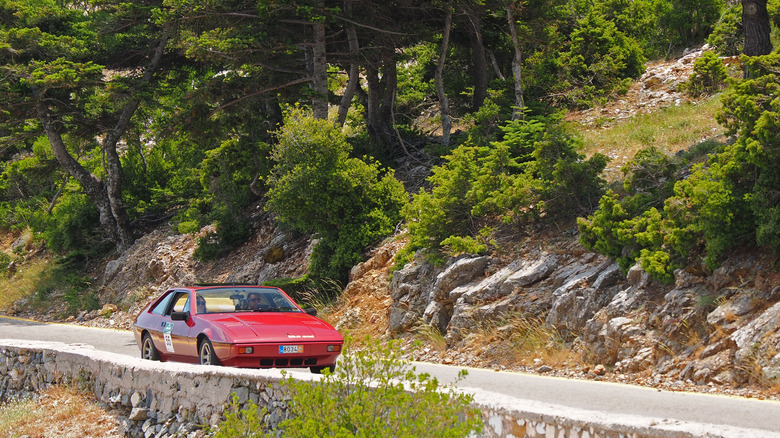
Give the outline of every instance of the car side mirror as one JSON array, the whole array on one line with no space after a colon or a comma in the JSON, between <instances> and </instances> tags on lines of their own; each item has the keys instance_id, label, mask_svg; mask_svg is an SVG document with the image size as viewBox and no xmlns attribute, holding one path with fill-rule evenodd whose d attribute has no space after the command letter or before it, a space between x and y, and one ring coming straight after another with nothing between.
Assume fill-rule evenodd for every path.
<instances>
[{"instance_id":1,"label":"car side mirror","mask_svg":"<svg viewBox=\"0 0 780 438\"><path fill-rule=\"evenodd\" d=\"M176 321L187 321L190 317L190 316L189 312L177 312L175 311L171 313L171 320Z\"/></svg>"},{"instance_id":2,"label":"car side mirror","mask_svg":"<svg viewBox=\"0 0 780 438\"><path fill-rule=\"evenodd\" d=\"M310 307L305 309L304 310L305 313L313 316L317 316L317 312L316 308Z\"/></svg>"}]
</instances>

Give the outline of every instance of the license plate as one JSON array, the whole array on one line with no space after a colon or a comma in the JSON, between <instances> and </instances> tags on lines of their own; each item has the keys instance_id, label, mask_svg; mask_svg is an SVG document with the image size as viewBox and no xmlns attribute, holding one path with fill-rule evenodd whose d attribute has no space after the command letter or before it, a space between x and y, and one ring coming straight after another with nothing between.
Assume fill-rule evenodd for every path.
<instances>
[{"instance_id":1,"label":"license plate","mask_svg":"<svg viewBox=\"0 0 780 438\"><path fill-rule=\"evenodd\" d=\"M303 345L280 345L279 348L279 353L281 354L298 353L303 353Z\"/></svg>"}]
</instances>

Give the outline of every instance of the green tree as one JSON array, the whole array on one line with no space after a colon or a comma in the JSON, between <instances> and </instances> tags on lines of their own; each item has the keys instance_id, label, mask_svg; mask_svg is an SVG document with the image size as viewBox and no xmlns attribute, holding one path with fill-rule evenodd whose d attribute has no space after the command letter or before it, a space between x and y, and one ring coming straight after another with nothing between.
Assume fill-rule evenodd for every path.
<instances>
[{"instance_id":1,"label":"green tree","mask_svg":"<svg viewBox=\"0 0 780 438\"><path fill-rule=\"evenodd\" d=\"M44 135L48 138L55 158L61 167L80 184L91 201L97 208L102 228L121 250L132 244L133 236L123 197L123 171L117 147L125 135L139 106L150 98L156 76L165 52L167 38L164 30L155 23L153 16L160 7L156 2L126 3L101 2L99 6L80 3L20 0L0 2L3 18L0 24L0 94L7 107L0 114L0 130L5 144ZM99 163L89 163L86 159L95 153L100 157ZM79 156L79 148L85 145L87 156Z\"/></svg>"},{"instance_id":2,"label":"green tree","mask_svg":"<svg viewBox=\"0 0 780 438\"><path fill-rule=\"evenodd\" d=\"M365 248L392 232L400 220L399 211L406 201L406 194L402 185L395 179L392 171L382 170L378 164L350 157L351 148L341 130L327 121L313 119L299 109L292 109L277 133L278 142L272 146L271 157L274 164L269 178L266 209L276 214L280 221L301 232L314 233L320 239L312 255L311 270L316 276L344 281L348 270L362 259Z\"/></svg>"},{"instance_id":3,"label":"green tree","mask_svg":"<svg viewBox=\"0 0 780 438\"><path fill-rule=\"evenodd\" d=\"M663 210L656 208L658 200L665 195L668 182L657 179L658 195L634 193L621 200L612 192L602 199L599 210L586 219L580 219L581 241L585 246L616 258L625 269L638 259L643 268L660 280L672 281L674 270L702 258L709 268L714 268L722 256L736 247L762 247L780 252L780 196L776 188L780 185L780 153L778 131L780 124L780 108L774 96L780 91L777 74L780 63L780 54L741 58L754 76L735 82L722 96L723 108L717 118L730 135L737 135L736 141L711 154L707 160L676 176L673 193L663 201ZM662 169L663 161L652 160L653 154L649 153L644 156L648 164L654 162L661 164L649 168ZM647 165L633 167L639 175L646 173Z\"/></svg>"}]
</instances>

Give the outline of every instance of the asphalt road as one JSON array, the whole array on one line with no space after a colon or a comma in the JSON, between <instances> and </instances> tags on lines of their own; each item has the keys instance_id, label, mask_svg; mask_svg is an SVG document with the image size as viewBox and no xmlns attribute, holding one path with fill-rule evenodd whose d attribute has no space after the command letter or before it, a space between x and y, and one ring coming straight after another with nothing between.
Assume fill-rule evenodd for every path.
<instances>
[{"instance_id":1,"label":"asphalt road","mask_svg":"<svg viewBox=\"0 0 780 438\"><path fill-rule=\"evenodd\" d=\"M727 396L663 391L630 385L566 379L526 374L477 369L468 369L469 375L457 385L466 390L488 391L494 394L556 406L559 415L565 415L564 410L590 411L617 417L622 415L653 418L659 422L681 422L751 429L751 436L780 436L780 402L758 400ZM26 320L0 317L0 339L40 340L93 345L96 349L138 357L140 353L131 332L60 324L47 324ZM423 363L414 363L417 371L429 373L443 383L452 382L463 367L457 367Z\"/></svg>"}]
</instances>

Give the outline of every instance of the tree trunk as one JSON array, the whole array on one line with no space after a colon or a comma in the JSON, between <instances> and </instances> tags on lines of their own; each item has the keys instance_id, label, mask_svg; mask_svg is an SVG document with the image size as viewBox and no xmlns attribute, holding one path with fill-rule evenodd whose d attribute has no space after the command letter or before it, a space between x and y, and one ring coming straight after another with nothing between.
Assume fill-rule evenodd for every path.
<instances>
[{"instance_id":1,"label":"tree trunk","mask_svg":"<svg viewBox=\"0 0 780 438\"><path fill-rule=\"evenodd\" d=\"M450 110L448 100L445 91L442 76L449 44L452 16L452 0L450 0L447 5L442 39L439 57L435 73L435 86L440 105L440 109L442 129L442 143L447 147L450 142L450 136L452 125L450 115Z\"/></svg>"},{"instance_id":2,"label":"tree trunk","mask_svg":"<svg viewBox=\"0 0 780 438\"><path fill-rule=\"evenodd\" d=\"M742 17L745 36L744 54L750 56L756 56L769 54L772 50L772 45L770 39L770 31L771 31L767 9L767 0L742 0Z\"/></svg>"},{"instance_id":3,"label":"tree trunk","mask_svg":"<svg viewBox=\"0 0 780 438\"><path fill-rule=\"evenodd\" d=\"M328 104L327 69L326 46L326 39L325 26L323 22L318 21L313 24L314 34L312 68L312 86L314 90L314 96L312 99L312 104L313 116L318 119L327 119L328 115Z\"/></svg>"},{"instance_id":4,"label":"tree trunk","mask_svg":"<svg viewBox=\"0 0 780 438\"><path fill-rule=\"evenodd\" d=\"M397 84L397 72L394 55L395 49L390 44L383 52L381 57L378 61L382 70L373 65L367 65L365 69L366 80L368 87L368 92L366 98L366 121L369 134L374 141L383 148L389 150L394 143L393 118L393 108Z\"/></svg>"},{"instance_id":5,"label":"tree trunk","mask_svg":"<svg viewBox=\"0 0 780 438\"><path fill-rule=\"evenodd\" d=\"M359 44L356 30L354 24L349 23L346 30L350 54L350 59L349 76L346 88L340 102L337 122L338 126L344 126L352 100L360 79L359 74L359 66L358 62L359 52ZM345 13L350 16L352 3L348 0L345 5Z\"/></svg>"},{"instance_id":6,"label":"tree trunk","mask_svg":"<svg viewBox=\"0 0 780 438\"><path fill-rule=\"evenodd\" d=\"M105 185L93 174L87 170L74 158L70 155L47 105L40 98L35 106L44 131L50 143L55 158L65 171L80 183L89 199L94 203L99 213L99 219L101 226L114 242L120 245L121 238L118 232L116 219L113 214L111 205Z\"/></svg>"},{"instance_id":7,"label":"tree trunk","mask_svg":"<svg viewBox=\"0 0 780 438\"><path fill-rule=\"evenodd\" d=\"M472 101L473 109L476 111L482 106L487 96L488 78L488 68L486 52L482 33L480 16L472 7L466 6L466 10L472 30L469 34L472 56L474 87L474 92Z\"/></svg>"},{"instance_id":8,"label":"tree trunk","mask_svg":"<svg viewBox=\"0 0 780 438\"><path fill-rule=\"evenodd\" d=\"M513 4L511 3L506 6L509 29L514 49L514 56L512 64L512 69L514 77L515 105L513 109L513 114L512 119L517 120L522 118L524 113L524 107L522 83L522 53L516 27Z\"/></svg>"}]
</instances>

